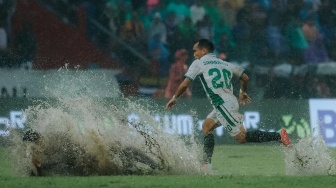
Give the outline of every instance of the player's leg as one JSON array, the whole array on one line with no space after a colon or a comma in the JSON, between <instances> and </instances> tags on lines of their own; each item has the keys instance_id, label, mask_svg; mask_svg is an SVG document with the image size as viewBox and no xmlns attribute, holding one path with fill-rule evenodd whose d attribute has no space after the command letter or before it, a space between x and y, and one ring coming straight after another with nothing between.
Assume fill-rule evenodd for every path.
<instances>
[{"instance_id":1,"label":"player's leg","mask_svg":"<svg viewBox=\"0 0 336 188\"><path fill-rule=\"evenodd\" d=\"M239 128L239 131L236 132L238 133L234 136L235 140L236 140L241 143L245 143L246 142L245 138L246 136L246 132L247 134L245 127L241 125Z\"/></svg>"},{"instance_id":2,"label":"player's leg","mask_svg":"<svg viewBox=\"0 0 336 188\"><path fill-rule=\"evenodd\" d=\"M269 132L257 130L253 131L246 132L246 131L243 125L241 125L240 128L240 133L235 136L235 138L238 142L242 143L249 142L260 142L277 141L281 139L281 138L280 134L276 132Z\"/></svg>"},{"instance_id":3,"label":"player's leg","mask_svg":"<svg viewBox=\"0 0 336 188\"><path fill-rule=\"evenodd\" d=\"M204 136L203 155L204 164L208 167L211 163L211 161L214 149L215 142L214 137L213 130L219 125L217 121L216 120L216 115L215 111L212 111L207 117L203 123L202 127Z\"/></svg>"},{"instance_id":4,"label":"player's leg","mask_svg":"<svg viewBox=\"0 0 336 188\"><path fill-rule=\"evenodd\" d=\"M238 132L234 137L237 141L241 143L252 142L256 142L258 143L263 142L278 141L282 143L286 146L290 145L290 140L285 129L280 129L282 130L278 133L279 132L270 132L257 130L253 131L246 132L246 131L243 125L241 125Z\"/></svg>"},{"instance_id":5,"label":"player's leg","mask_svg":"<svg viewBox=\"0 0 336 188\"><path fill-rule=\"evenodd\" d=\"M285 129L281 129L280 133L276 132L269 132L257 130L248 132L245 129L242 123L243 123L243 116L238 112L238 108L235 104L235 101L232 100L232 103L228 102L223 104L223 105L217 107L218 117L219 121L223 124L225 128L231 136L235 138L238 142L242 143L251 142L261 142L278 141L282 142L287 147L290 143L287 133Z\"/></svg>"},{"instance_id":6,"label":"player's leg","mask_svg":"<svg viewBox=\"0 0 336 188\"><path fill-rule=\"evenodd\" d=\"M217 123L212 119L208 118L204 121L203 126L204 139L203 152L203 159L205 164L211 164L211 159L213 154L215 142L214 139L214 135L212 131L216 126Z\"/></svg>"},{"instance_id":7,"label":"player's leg","mask_svg":"<svg viewBox=\"0 0 336 188\"><path fill-rule=\"evenodd\" d=\"M290 140L285 129L281 129L279 133L277 132L270 132L257 130L243 133L237 134L235 137L236 140L241 143L250 142L263 142L278 141L282 143L286 146L290 145ZM243 126L240 127L243 128L245 130Z\"/></svg>"},{"instance_id":8,"label":"player's leg","mask_svg":"<svg viewBox=\"0 0 336 188\"><path fill-rule=\"evenodd\" d=\"M202 126L203 134L205 135L212 134L214 129L218 127L218 122L212 118L207 117L203 123Z\"/></svg>"}]
</instances>

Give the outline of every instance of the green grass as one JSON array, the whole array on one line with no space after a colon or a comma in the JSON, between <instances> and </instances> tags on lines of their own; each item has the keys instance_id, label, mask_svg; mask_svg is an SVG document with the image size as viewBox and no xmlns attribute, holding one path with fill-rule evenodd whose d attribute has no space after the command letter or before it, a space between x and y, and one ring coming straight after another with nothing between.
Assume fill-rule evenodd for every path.
<instances>
[{"instance_id":1,"label":"green grass","mask_svg":"<svg viewBox=\"0 0 336 188\"><path fill-rule=\"evenodd\" d=\"M229 175L284 175L285 171L284 166L284 153L282 150L283 148L279 146L271 146L249 145L226 145L224 146L219 146L215 148L215 153L213 157L213 168L218 174Z\"/></svg>"},{"instance_id":2,"label":"green grass","mask_svg":"<svg viewBox=\"0 0 336 188\"><path fill-rule=\"evenodd\" d=\"M255 188L270 187L302 187L307 188L312 187L335 187L336 183L336 176L285 176L284 151L280 146L262 145L225 145L223 146L216 146L213 161L214 174L208 175L199 175L181 176L177 175L163 176L101 176L79 177L64 177L60 176L54 177L21 177L13 174L13 170L11 167L9 157L5 149L0 147L0 188L11 187L46 187L50 188L55 187L208 187L251 187ZM333 148L333 156L336 157L336 150Z\"/></svg>"},{"instance_id":3,"label":"green grass","mask_svg":"<svg viewBox=\"0 0 336 188\"><path fill-rule=\"evenodd\" d=\"M3 177L9 177L13 175L13 173L10 160L9 157L8 153L7 155L7 150L4 148L0 146L0 179L1 181ZM1 186L1 182L0 184Z\"/></svg>"}]
</instances>

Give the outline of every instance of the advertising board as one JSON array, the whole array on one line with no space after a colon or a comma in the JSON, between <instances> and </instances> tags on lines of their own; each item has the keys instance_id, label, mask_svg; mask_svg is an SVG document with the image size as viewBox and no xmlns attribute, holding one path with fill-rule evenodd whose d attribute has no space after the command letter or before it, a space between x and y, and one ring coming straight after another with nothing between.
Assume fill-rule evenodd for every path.
<instances>
[{"instance_id":1,"label":"advertising board","mask_svg":"<svg viewBox=\"0 0 336 188\"><path fill-rule=\"evenodd\" d=\"M119 72L118 70L99 69L95 70L95 69L85 71L81 70L67 70L65 67L64 69L44 71L34 70L14 70L0 69L0 84L1 92L0 94L1 98L46 98L44 97L54 98L68 94L69 95L83 95L97 97L120 97L120 92L119 85L116 76Z\"/></svg>"},{"instance_id":2,"label":"advertising board","mask_svg":"<svg viewBox=\"0 0 336 188\"><path fill-rule=\"evenodd\" d=\"M311 130L309 120L309 109L307 100L296 101L292 100L267 100L260 103L254 103L241 107L240 111L245 115L244 125L248 131L257 129L261 130L276 131L283 127L287 129L292 139L298 139L311 135ZM207 99L183 99L179 100L179 104L173 109L169 111L164 111L164 106L168 99L158 99L154 100L150 99L152 103L157 106L144 113L148 113L167 134L177 134L183 136L188 136L195 135L202 138L202 123L208 114L212 109ZM0 99L0 136L9 136L9 129L26 129L26 122L30 119L24 112L27 108L37 104L36 99L12 98ZM214 131L216 143L220 144L231 143L236 143L234 139L229 136L221 126ZM105 103L113 104L127 102L127 101L121 98L108 98ZM129 120L140 118L138 112L134 111L126 115ZM107 111L104 116L99 118L106 120L105 122L113 122L113 118ZM149 104L144 100L138 102L144 106ZM49 100L51 99L38 99L38 101ZM328 124L329 120L324 123Z\"/></svg>"},{"instance_id":3,"label":"advertising board","mask_svg":"<svg viewBox=\"0 0 336 188\"><path fill-rule=\"evenodd\" d=\"M310 119L310 125L314 136L319 135L321 135L328 146L331 146L336 147L336 99L310 99L309 101Z\"/></svg>"}]
</instances>

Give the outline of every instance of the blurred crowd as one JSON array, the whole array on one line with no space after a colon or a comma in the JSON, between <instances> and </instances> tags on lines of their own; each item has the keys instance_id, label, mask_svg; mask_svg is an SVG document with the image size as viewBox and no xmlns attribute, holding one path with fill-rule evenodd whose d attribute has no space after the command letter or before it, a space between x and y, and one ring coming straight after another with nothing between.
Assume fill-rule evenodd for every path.
<instances>
[{"instance_id":1,"label":"blurred crowd","mask_svg":"<svg viewBox=\"0 0 336 188\"><path fill-rule=\"evenodd\" d=\"M253 65L273 66L286 63L296 66L305 65L316 65L320 63L333 62L336 58L336 1L330 0L39 0L57 11L64 22L76 25L78 21L76 16L79 8L86 9L87 23L87 36L100 47L112 55L116 56L130 66L143 63L141 59L135 56L116 42L115 37L122 39L128 45L149 59L150 63L148 66L149 76L158 77L169 77L169 69L174 64L177 52L185 49L189 58L185 64L189 65L192 61L192 45L198 38L206 38L212 40L216 47L215 53L224 60L239 63L248 62ZM298 98L317 97L331 97L335 96L330 89L331 79L325 77L321 78L314 76L309 78L293 76L280 81L280 88L274 90L277 78L273 77L257 80L256 85L264 86L264 98L289 97ZM1 11L0 26L0 51L1 55L6 47L3 41L3 27L10 16L10 11ZM94 26L90 20L95 20L104 26L112 35L106 33ZM33 44L34 37L27 31L21 35L31 35L25 38L27 44ZM291 88L284 94L280 94L283 89L285 85ZM26 45L27 51L33 52L33 45ZM320 96L316 90L321 87L325 88ZM1 7L10 0L0 0ZM10 31L7 27L7 35L10 35ZM312 91L315 83L316 89ZM18 42L12 42L13 45Z\"/></svg>"},{"instance_id":2,"label":"blurred crowd","mask_svg":"<svg viewBox=\"0 0 336 188\"><path fill-rule=\"evenodd\" d=\"M36 49L36 43L34 33L32 32L30 23L25 23L23 27L19 32L14 35L12 31L12 16L14 15L16 0L0 0L0 68L18 68L31 69L34 57L35 47Z\"/></svg>"}]
</instances>

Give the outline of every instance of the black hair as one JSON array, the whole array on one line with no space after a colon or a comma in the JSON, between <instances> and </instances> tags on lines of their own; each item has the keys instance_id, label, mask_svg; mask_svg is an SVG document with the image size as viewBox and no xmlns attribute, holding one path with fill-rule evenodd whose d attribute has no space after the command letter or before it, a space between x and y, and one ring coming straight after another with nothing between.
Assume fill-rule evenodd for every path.
<instances>
[{"instance_id":1,"label":"black hair","mask_svg":"<svg viewBox=\"0 0 336 188\"><path fill-rule=\"evenodd\" d=\"M214 50L214 44L212 43L213 42L207 39L201 39L197 41L198 43L198 47L200 48L204 48L208 50L208 52L212 53Z\"/></svg>"}]
</instances>

